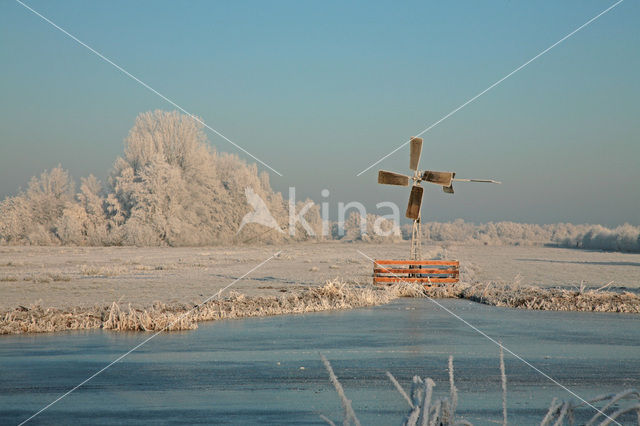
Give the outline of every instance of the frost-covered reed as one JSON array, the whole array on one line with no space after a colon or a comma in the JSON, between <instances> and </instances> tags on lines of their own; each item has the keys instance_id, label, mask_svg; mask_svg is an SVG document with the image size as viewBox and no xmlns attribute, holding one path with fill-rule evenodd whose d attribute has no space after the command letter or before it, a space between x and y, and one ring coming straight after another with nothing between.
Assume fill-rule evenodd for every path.
<instances>
[{"instance_id":1,"label":"frost-covered reed","mask_svg":"<svg viewBox=\"0 0 640 426\"><path fill-rule=\"evenodd\" d=\"M395 388L409 404L409 411L405 416L402 424L406 426L457 426L462 425L473 426L471 422L457 414L458 396L454 382L453 357L449 356L449 397L438 398L434 399L436 383L430 378L426 377L413 376L411 387L411 398L391 372L385 373ZM542 417L541 426L559 426L567 424L571 426L576 425L574 415L578 409L585 410L593 410L595 406L597 410L585 425L590 426L598 425L605 426L616 423L625 415L625 421L630 422L629 413L634 413L634 423L640 425L640 393L634 389L629 389L619 393L602 395L585 402L562 401L554 397L546 414ZM350 425L352 420L357 421L356 414L351 407L351 403L337 377L329 361L321 354L321 358L330 376L330 380L339 395L343 405L343 425ZM507 426L507 378L505 370L503 349L500 347L500 365L502 394L502 424ZM329 417L323 414L321 418L330 425L336 425ZM501 423L494 419L485 419L488 423Z\"/></svg>"},{"instance_id":2,"label":"frost-covered reed","mask_svg":"<svg viewBox=\"0 0 640 426\"><path fill-rule=\"evenodd\" d=\"M591 290L544 289L539 287L490 283L473 284L461 283L424 289L421 285L403 283L387 286L362 285L333 280L320 287L311 287L302 291L282 296L250 297L234 292L223 298L210 301L196 308L192 305L156 303L149 307L121 306L115 302L108 306L69 309L47 308L37 305L17 308L0 313L0 334L13 334L101 328L122 331L188 330L197 328L197 322L203 321L289 314L299 314L337 309L349 309L384 304L401 297L462 298L494 306L541 310L640 313L640 296L634 293Z\"/></svg>"},{"instance_id":3,"label":"frost-covered reed","mask_svg":"<svg viewBox=\"0 0 640 426\"><path fill-rule=\"evenodd\" d=\"M434 399L435 382L430 378L413 377L410 397L391 372L387 371L386 375L397 390L407 402L410 408L404 420L403 424L407 426L426 426L469 425L469 422L456 416L457 400L457 390L454 383L453 358L449 357L449 398ZM350 425L353 419L355 425L359 424L355 413L351 407L351 402L347 397L343 388L333 370L329 361L321 354L321 359L330 375L330 379L341 399L344 411L343 420L343 425ZM323 414L321 417L330 424L334 422Z\"/></svg>"},{"instance_id":4,"label":"frost-covered reed","mask_svg":"<svg viewBox=\"0 0 640 426\"><path fill-rule=\"evenodd\" d=\"M482 283L470 284L462 282L444 286L425 289L427 295L434 298L462 298L494 306L538 310L603 312L634 313L640 313L640 295L626 291L622 292L577 289L573 290L499 283Z\"/></svg>"},{"instance_id":5,"label":"frost-covered reed","mask_svg":"<svg viewBox=\"0 0 640 426\"><path fill-rule=\"evenodd\" d=\"M330 380L339 396L341 400L342 405L344 412L344 424L347 425L352 421L356 426L360 426L360 423L351 405L351 401L345 396L344 390L335 373L329 362L324 355L320 355L322 361L325 366L329 375Z\"/></svg>"},{"instance_id":6,"label":"frost-covered reed","mask_svg":"<svg viewBox=\"0 0 640 426\"><path fill-rule=\"evenodd\" d=\"M635 418L636 424L640 425L640 393L635 389L628 389L616 394L607 394L596 397L587 402L591 405L597 404L601 406L598 410L585 424L585 426L592 426L596 425L605 426L609 425L613 423L619 424L618 420L622 416L629 413L635 413ZM563 401L554 397L547 412L541 423L541 426L560 425L564 425L565 421L570 425L575 425L574 414L577 409L584 409L588 406L585 402ZM630 401L625 405L626 400Z\"/></svg>"},{"instance_id":7,"label":"frost-covered reed","mask_svg":"<svg viewBox=\"0 0 640 426\"><path fill-rule=\"evenodd\" d=\"M250 297L234 292L225 297L211 301L196 307L184 304L167 304L158 302L147 308L140 308L129 305L123 307L115 302L108 306L98 306L91 308L77 308L69 310L53 308L44 308L38 305L17 308L0 314L0 334L13 334L101 328L119 331L131 331L188 330L197 328L197 322L215 320L316 312L337 309L347 309L385 304L399 297L425 297L421 286L399 284L386 287L377 287L333 280L320 287L313 287L290 295L262 297Z\"/></svg>"},{"instance_id":8,"label":"frost-covered reed","mask_svg":"<svg viewBox=\"0 0 640 426\"><path fill-rule=\"evenodd\" d=\"M501 380L502 394L503 422L503 426L507 426L508 422L507 401L507 381L505 365L504 360L504 351L502 345L500 341L500 349L499 353L500 365Z\"/></svg>"}]
</instances>

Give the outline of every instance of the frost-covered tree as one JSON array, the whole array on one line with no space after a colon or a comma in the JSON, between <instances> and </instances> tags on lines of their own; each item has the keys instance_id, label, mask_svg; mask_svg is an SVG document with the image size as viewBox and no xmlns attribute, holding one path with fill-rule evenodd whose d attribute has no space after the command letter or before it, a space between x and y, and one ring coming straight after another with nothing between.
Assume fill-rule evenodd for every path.
<instances>
[{"instance_id":1,"label":"frost-covered tree","mask_svg":"<svg viewBox=\"0 0 640 426\"><path fill-rule=\"evenodd\" d=\"M334 237L345 241L385 242L401 241L402 237L400 229L395 221L373 214L366 214L366 218L358 212L352 211L344 223L343 235L340 235L340 227L336 226L335 230L336 234ZM365 223L363 225L363 218Z\"/></svg>"},{"instance_id":2,"label":"frost-covered tree","mask_svg":"<svg viewBox=\"0 0 640 426\"><path fill-rule=\"evenodd\" d=\"M57 243L56 232L56 223L69 203L73 202L74 185L67 171L63 170L61 166L57 166L50 171L45 171L38 177L33 177L29 183L27 190L15 196L5 199L0 205L0 239L7 243L24 243L38 245Z\"/></svg>"},{"instance_id":3,"label":"frost-covered tree","mask_svg":"<svg viewBox=\"0 0 640 426\"><path fill-rule=\"evenodd\" d=\"M56 224L56 234L63 244L86 245L92 245L97 246L110 244L109 225L106 218L105 203L102 186L99 180L95 176L91 175L81 179L80 193L76 194L74 202L68 202Z\"/></svg>"},{"instance_id":4,"label":"frost-covered tree","mask_svg":"<svg viewBox=\"0 0 640 426\"><path fill-rule=\"evenodd\" d=\"M191 117L175 112L156 111L140 114L126 140L124 155L116 160L109 182L109 192L114 195L107 198L108 218L118 225L113 230L121 239L121 244L150 245L164 244L175 245L195 245L246 242L276 242L288 238L286 234L255 224L248 224L237 234L242 218L250 209L245 196L245 188L249 187L264 200L269 210L284 230L288 223L288 209L281 195L271 190L267 173L259 174L255 164L250 165L233 154L219 154L207 145L202 124ZM310 213L311 221L319 228L319 220ZM297 240L307 238L307 233L296 233Z\"/></svg>"}]
</instances>

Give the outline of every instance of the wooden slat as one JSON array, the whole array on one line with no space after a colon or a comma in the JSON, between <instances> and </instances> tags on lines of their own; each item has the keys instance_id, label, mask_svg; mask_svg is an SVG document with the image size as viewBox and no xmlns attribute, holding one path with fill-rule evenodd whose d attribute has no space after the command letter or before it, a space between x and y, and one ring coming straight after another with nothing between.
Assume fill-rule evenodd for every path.
<instances>
[{"instance_id":1,"label":"wooden slat","mask_svg":"<svg viewBox=\"0 0 640 426\"><path fill-rule=\"evenodd\" d=\"M459 266L459 261L430 260L375 260L374 263L376 265L411 265L444 265Z\"/></svg>"},{"instance_id":2,"label":"wooden slat","mask_svg":"<svg viewBox=\"0 0 640 426\"><path fill-rule=\"evenodd\" d=\"M387 283L408 282L428 284L449 283L455 283L459 282L459 261L437 260L374 260L373 283ZM410 267L415 265L415 269Z\"/></svg>"},{"instance_id":3,"label":"wooden slat","mask_svg":"<svg viewBox=\"0 0 640 426\"><path fill-rule=\"evenodd\" d=\"M453 268L439 269L416 269L418 268L412 269L407 268L401 269L378 268L374 268L374 273L378 273L407 274L413 273L432 274L457 274L458 270Z\"/></svg>"},{"instance_id":4,"label":"wooden slat","mask_svg":"<svg viewBox=\"0 0 640 426\"><path fill-rule=\"evenodd\" d=\"M456 278L408 278L386 277L373 277L374 283L403 282L407 282L430 283L456 283L460 281Z\"/></svg>"}]
</instances>

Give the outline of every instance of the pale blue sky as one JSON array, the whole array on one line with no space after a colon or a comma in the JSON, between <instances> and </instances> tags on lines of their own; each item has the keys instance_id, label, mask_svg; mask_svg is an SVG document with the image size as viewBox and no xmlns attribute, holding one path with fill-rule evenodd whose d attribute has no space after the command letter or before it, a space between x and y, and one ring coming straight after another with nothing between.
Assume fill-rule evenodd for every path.
<instances>
[{"instance_id":1,"label":"pale blue sky","mask_svg":"<svg viewBox=\"0 0 640 426\"><path fill-rule=\"evenodd\" d=\"M377 168L408 172L408 147L358 178L359 171L612 4L614 1L376 2L219 1L179 2L138 1L92 2L79 1L47 2L38 0L27 3L283 173L283 178L271 174L273 188L287 194L287 186L296 185L298 196L321 201L320 190L328 187L334 214L339 201L362 201L373 213L377 202L389 200L405 206L408 189L376 185ZM638 100L640 93L640 2L628 0L426 134L421 167L456 171L459 177L489 177L504 181L502 186L459 184L453 197L442 193L438 186L428 188L423 209L423 220L463 219L480 222L503 220L541 223L562 222L640 225L640 126ZM139 111L174 108L11 0L0 0L0 196L15 193L31 176L60 163L77 178L92 173L103 179L123 146L123 140ZM210 141L219 150L244 154L209 132Z\"/></svg>"}]
</instances>

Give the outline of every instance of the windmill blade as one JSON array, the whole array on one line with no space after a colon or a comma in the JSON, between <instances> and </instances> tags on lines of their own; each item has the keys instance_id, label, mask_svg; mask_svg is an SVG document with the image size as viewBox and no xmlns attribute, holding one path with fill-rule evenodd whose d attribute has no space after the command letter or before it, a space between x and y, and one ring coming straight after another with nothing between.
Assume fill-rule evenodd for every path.
<instances>
[{"instance_id":1,"label":"windmill blade","mask_svg":"<svg viewBox=\"0 0 640 426\"><path fill-rule=\"evenodd\" d=\"M494 180L488 179L452 179L453 181L464 182L477 182L484 183L501 184L502 182Z\"/></svg>"},{"instance_id":2,"label":"windmill blade","mask_svg":"<svg viewBox=\"0 0 640 426\"><path fill-rule=\"evenodd\" d=\"M404 175L388 171L380 170L378 174L378 183L383 184L403 186L409 186L409 176Z\"/></svg>"},{"instance_id":3,"label":"windmill blade","mask_svg":"<svg viewBox=\"0 0 640 426\"><path fill-rule=\"evenodd\" d=\"M410 170L417 170L422 150L423 138L413 137L410 142L411 143L410 148Z\"/></svg>"},{"instance_id":4,"label":"windmill blade","mask_svg":"<svg viewBox=\"0 0 640 426\"><path fill-rule=\"evenodd\" d=\"M486 183L501 184L501 182L493 180L487 179L457 179L453 178L452 181L461 182L475 182ZM452 183L448 186L443 186L443 191L446 193L453 194L454 192L453 185Z\"/></svg>"},{"instance_id":5,"label":"windmill blade","mask_svg":"<svg viewBox=\"0 0 640 426\"><path fill-rule=\"evenodd\" d=\"M420 217L420 212L423 193L423 187L416 185L414 185L411 190L408 204L406 212L406 217L415 220Z\"/></svg>"},{"instance_id":6,"label":"windmill blade","mask_svg":"<svg viewBox=\"0 0 640 426\"><path fill-rule=\"evenodd\" d=\"M427 170L423 172L422 180L435 184L443 186L450 186L455 174L454 172L440 172Z\"/></svg>"}]
</instances>

